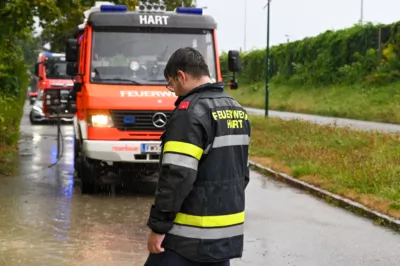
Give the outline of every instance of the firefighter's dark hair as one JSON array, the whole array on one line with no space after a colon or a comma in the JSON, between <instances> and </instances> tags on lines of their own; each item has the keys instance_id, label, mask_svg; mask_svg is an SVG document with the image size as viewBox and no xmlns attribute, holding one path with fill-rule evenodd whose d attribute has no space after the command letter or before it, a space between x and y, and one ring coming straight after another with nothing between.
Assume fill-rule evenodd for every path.
<instances>
[{"instance_id":1,"label":"firefighter's dark hair","mask_svg":"<svg viewBox=\"0 0 400 266\"><path fill-rule=\"evenodd\" d=\"M206 63L204 58L199 51L195 49L190 47L181 48L173 53L168 61L164 71L164 75L166 79L171 78L176 78L178 70L180 70L187 73L191 75L195 78L199 78L203 76L207 76L210 77L210 74L208 66Z\"/></svg>"}]
</instances>

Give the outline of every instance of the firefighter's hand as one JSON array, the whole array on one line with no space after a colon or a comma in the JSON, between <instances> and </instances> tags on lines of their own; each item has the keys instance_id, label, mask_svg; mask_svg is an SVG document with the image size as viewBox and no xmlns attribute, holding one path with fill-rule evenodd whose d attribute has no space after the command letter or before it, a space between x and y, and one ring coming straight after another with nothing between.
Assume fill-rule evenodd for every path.
<instances>
[{"instance_id":1,"label":"firefighter's hand","mask_svg":"<svg viewBox=\"0 0 400 266\"><path fill-rule=\"evenodd\" d=\"M165 235L161 235L157 234L152 231L150 231L150 233L148 237L148 249L150 253L156 254L164 252L164 248L162 247L161 246L163 241L165 237Z\"/></svg>"}]
</instances>

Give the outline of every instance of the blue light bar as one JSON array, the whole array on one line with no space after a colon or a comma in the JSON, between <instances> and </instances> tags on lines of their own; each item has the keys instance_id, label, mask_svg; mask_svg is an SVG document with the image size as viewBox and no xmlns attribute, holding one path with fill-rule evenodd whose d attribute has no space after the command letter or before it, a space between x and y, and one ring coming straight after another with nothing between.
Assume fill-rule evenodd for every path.
<instances>
[{"instance_id":1,"label":"blue light bar","mask_svg":"<svg viewBox=\"0 0 400 266\"><path fill-rule=\"evenodd\" d=\"M189 8L183 7L179 7L176 9L176 13L184 14L188 14L201 15L203 14L203 9L201 8Z\"/></svg>"},{"instance_id":2,"label":"blue light bar","mask_svg":"<svg viewBox=\"0 0 400 266\"><path fill-rule=\"evenodd\" d=\"M44 52L46 53L42 54L46 57L52 57L53 54L48 52Z\"/></svg>"},{"instance_id":3,"label":"blue light bar","mask_svg":"<svg viewBox=\"0 0 400 266\"><path fill-rule=\"evenodd\" d=\"M125 5L101 5L100 10L102 12L126 12L127 10L127 6Z\"/></svg>"}]
</instances>

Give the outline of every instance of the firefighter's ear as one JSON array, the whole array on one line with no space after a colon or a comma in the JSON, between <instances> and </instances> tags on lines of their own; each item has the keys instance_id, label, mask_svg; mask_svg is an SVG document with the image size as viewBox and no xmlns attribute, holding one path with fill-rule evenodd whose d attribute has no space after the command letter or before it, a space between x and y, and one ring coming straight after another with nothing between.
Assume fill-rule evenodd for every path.
<instances>
[{"instance_id":1,"label":"firefighter's ear","mask_svg":"<svg viewBox=\"0 0 400 266\"><path fill-rule=\"evenodd\" d=\"M178 80L182 83L185 83L187 81L187 77L186 73L180 70L177 71L177 76Z\"/></svg>"}]
</instances>

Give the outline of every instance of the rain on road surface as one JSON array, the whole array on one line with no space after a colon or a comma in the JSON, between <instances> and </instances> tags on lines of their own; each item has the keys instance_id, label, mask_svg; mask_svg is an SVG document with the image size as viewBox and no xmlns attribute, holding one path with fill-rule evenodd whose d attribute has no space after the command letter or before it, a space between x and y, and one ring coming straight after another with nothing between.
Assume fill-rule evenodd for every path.
<instances>
[{"instance_id":1,"label":"rain on road surface","mask_svg":"<svg viewBox=\"0 0 400 266\"><path fill-rule=\"evenodd\" d=\"M331 125L335 124L339 127L349 127L354 129L368 131L375 130L390 133L400 132L400 125L396 124L382 123L377 122L365 121L350 119L330 117L306 114L287 112L275 111L269 110L269 116L289 120L298 119L307 121L323 125ZM262 109L246 107L247 113L255 115L264 115L265 111Z\"/></svg>"},{"instance_id":2,"label":"rain on road surface","mask_svg":"<svg viewBox=\"0 0 400 266\"><path fill-rule=\"evenodd\" d=\"M73 265L142 266L147 255L146 246L147 229L145 225L155 186L154 181L140 184L140 191L114 197L81 195L73 177L72 144L72 126L63 126L65 149L63 156L59 163L51 168L46 167L56 160L56 127L52 125L30 126L28 118L29 106L26 106L21 128L20 161L19 176L9 177L0 176L0 265L56 266L65 265ZM373 225L370 221L329 205L302 192L252 172L246 200L247 214L245 229L245 250L243 259L233 261L233 266L260 266L269 265L273 266L292 265L319 266L400 265L400 235L387 229Z\"/></svg>"}]
</instances>

